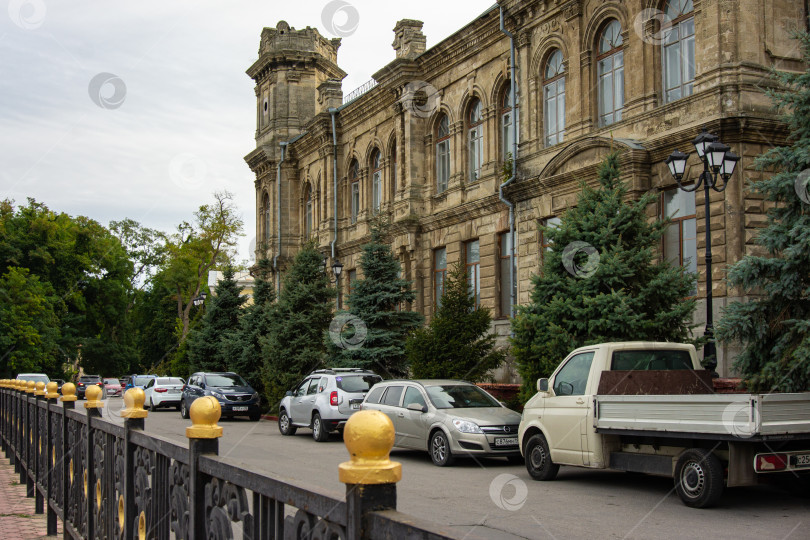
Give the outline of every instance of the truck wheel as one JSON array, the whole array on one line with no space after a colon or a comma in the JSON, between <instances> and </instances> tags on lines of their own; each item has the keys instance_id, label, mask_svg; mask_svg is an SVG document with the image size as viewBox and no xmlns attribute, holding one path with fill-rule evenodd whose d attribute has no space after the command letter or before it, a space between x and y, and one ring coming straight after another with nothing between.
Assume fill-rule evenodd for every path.
<instances>
[{"instance_id":1,"label":"truck wheel","mask_svg":"<svg viewBox=\"0 0 810 540\"><path fill-rule=\"evenodd\" d=\"M435 466L448 466L452 464L454 460L454 457L451 452L449 440L442 430L438 430L431 436L429 445L431 458Z\"/></svg>"},{"instance_id":2,"label":"truck wheel","mask_svg":"<svg viewBox=\"0 0 810 540\"><path fill-rule=\"evenodd\" d=\"M296 434L297 428L293 426L286 410L284 409L280 409L278 417L278 425L280 433L285 436L290 436Z\"/></svg>"},{"instance_id":3,"label":"truck wheel","mask_svg":"<svg viewBox=\"0 0 810 540\"><path fill-rule=\"evenodd\" d=\"M533 479L543 481L549 481L555 479L559 470L559 465L553 463L551 459L550 452L546 439L542 434L536 434L531 437L526 444L524 451L526 468Z\"/></svg>"},{"instance_id":4,"label":"truck wheel","mask_svg":"<svg viewBox=\"0 0 810 540\"><path fill-rule=\"evenodd\" d=\"M705 508L716 504L722 494L724 487L724 469L718 458L710 450L695 448L691 448L682 453L676 464L674 480L676 491L685 505L696 508Z\"/></svg>"},{"instance_id":5,"label":"truck wheel","mask_svg":"<svg viewBox=\"0 0 810 540\"><path fill-rule=\"evenodd\" d=\"M324 442L328 440L329 436L329 432L324 425L319 413L315 412L312 419L312 434L315 441L320 442Z\"/></svg>"}]
</instances>

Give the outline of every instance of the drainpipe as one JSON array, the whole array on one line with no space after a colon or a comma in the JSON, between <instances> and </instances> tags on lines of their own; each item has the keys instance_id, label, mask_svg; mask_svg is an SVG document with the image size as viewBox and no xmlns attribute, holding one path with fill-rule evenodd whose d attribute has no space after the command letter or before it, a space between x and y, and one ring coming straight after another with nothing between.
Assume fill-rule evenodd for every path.
<instances>
[{"instance_id":1,"label":"drainpipe","mask_svg":"<svg viewBox=\"0 0 810 540\"><path fill-rule=\"evenodd\" d=\"M333 199L334 203L333 212L334 224L333 239L331 243L331 257L334 261L335 255L338 228L338 208L337 185L338 178L337 173L337 162L338 158L335 116L339 110L335 108L329 108L328 111L331 116L333 147Z\"/></svg>"},{"instance_id":2,"label":"drainpipe","mask_svg":"<svg viewBox=\"0 0 810 540\"><path fill-rule=\"evenodd\" d=\"M511 247L509 256L510 262L510 281L511 289L510 293L511 303L511 311L510 315L514 318L516 305L516 286L515 247L514 204L504 197L504 189L514 181L516 174L517 148L517 123L518 113L516 95L515 52L514 36L505 28L504 24L503 7L499 5L500 25L500 30L509 37L510 43L510 98L512 105L512 125L511 125L513 149L512 154L512 173L510 177L499 186L499 199L508 206L509 210L510 241Z\"/></svg>"},{"instance_id":3,"label":"drainpipe","mask_svg":"<svg viewBox=\"0 0 810 540\"><path fill-rule=\"evenodd\" d=\"M282 245L281 224L281 204L280 200L281 196L281 168L285 158L287 142L280 142L281 158L277 165L276 203L277 225L277 250L273 260L273 268L276 275L277 283L277 294L280 294L281 284L281 280L278 274L278 267L277 263L280 253Z\"/></svg>"}]
</instances>

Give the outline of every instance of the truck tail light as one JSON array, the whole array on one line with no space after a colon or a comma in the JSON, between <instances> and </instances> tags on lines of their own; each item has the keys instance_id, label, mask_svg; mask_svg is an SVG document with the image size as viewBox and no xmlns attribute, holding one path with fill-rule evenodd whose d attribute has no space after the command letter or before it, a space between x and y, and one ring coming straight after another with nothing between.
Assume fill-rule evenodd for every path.
<instances>
[{"instance_id":1,"label":"truck tail light","mask_svg":"<svg viewBox=\"0 0 810 540\"><path fill-rule=\"evenodd\" d=\"M773 454L759 454L755 456L755 472L770 472L783 470L787 468L788 462L788 455L775 453Z\"/></svg>"},{"instance_id":2,"label":"truck tail light","mask_svg":"<svg viewBox=\"0 0 810 540\"><path fill-rule=\"evenodd\" d=\"M338 392L333 390L330 394L330 404L333 406L338 406Z\"/></svg>"}]
</instances>

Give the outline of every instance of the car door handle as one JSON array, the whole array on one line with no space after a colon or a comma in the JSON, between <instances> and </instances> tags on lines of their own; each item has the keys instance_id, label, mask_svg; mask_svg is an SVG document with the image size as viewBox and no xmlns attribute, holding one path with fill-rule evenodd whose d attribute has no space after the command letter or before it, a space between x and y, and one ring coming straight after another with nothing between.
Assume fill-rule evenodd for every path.
<instances>
[{"instance_id":1,"label":"car door handle","mask_svg":"<svg viewBox=\"0 0 810 540\"><path fill-rule=\"evenodd\" d=\"M398 417L403 418L404 418L405 414L404 416L404 413L400 412L399 414L398 412Z\"/></svg>"},{"instance_id":2,"label":"car door handle","mask_svg":"<svg viewBox=\"0 0 810 540\"><path fill-rule=\"evenodd\" d=\"M582 398L578 398L576 401L577 404L584 404L585 402Z\"/></svg>"}]
</instances>

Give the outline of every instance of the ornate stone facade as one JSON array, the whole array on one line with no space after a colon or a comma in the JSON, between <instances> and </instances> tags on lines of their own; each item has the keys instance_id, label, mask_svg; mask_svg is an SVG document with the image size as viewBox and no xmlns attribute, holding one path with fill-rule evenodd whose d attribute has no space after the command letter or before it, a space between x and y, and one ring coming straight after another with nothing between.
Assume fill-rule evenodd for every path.
<instances>
[{"instance_id":1,"label":"ornate stone facade","mask_svg":"<svg viewBox=\"0 0 810 540\"><path fill-rule=\"evenodd\" d=\"M340 81L346 74L336 65L340 39L325 40L316 29L295 30L284 22L262 31L259 58L247 71L257 84L257 148L244 158L256 174L257 258L265 251L281 271L306 239L314 236L325 255L336 257L345 265L340 287L345 295L350 272L357 270L360 248L368 237L368 220L376 211L388 215L393 223L392 247L418 294L413 307L430 317L436 298L437 263L468 263L480 282L480 304L492 309L497 333L508 334L508 207L498 198L509 150L510 39L500 28L501 9L505 27L514 37L517 90L518 144L515 180L504 193L515 204L517 303L528 302L532 275L539 270L544 244L537 225L559 216L574 203L582 181L594 184L598 165L611 148L621 150L622 173L634 196L653 190L662 194L651 215L680 207L679 221L661 255L697 267L699 300L705 298L703 191L683 202L663 161L676 147L691 154L685 177L696 179L700 165L691 142L703 126L716 134L742 158L725 192L710 195L715 319L725 303L741 295L724 284L725 267L754 250L752 239L764 221L765 202L745 189L745 183L761 174L752 167L755 156L787 137L763 91L770 86L769 69L799 70L805 67L789 31L801 28L806 20L804 3L791 0L500 0L499 4L427 51L421 21L400 20L394 29L395 59L374 74L375 85L343 104ZM733 351L719 346L721 375L727 375ZM700 302L695 321L702 332L705 308Z\"/></svg>"}]
</instances>

